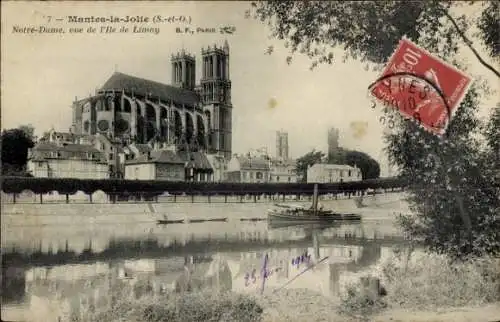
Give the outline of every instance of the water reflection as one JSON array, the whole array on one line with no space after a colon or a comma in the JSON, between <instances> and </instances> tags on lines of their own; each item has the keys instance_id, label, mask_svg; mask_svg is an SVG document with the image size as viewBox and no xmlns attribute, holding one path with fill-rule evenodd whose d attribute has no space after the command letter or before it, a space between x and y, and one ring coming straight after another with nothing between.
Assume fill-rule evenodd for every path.
<instances>
[{"instance_id":1,"label":"water reflection","mask_svg":"<svg viewBox=\"0 0 500 322\"><path fill-rule=\"evenodd\" d=\"M175 227L151 228L139 238L107 237L107 243L101 242L96 248L94 239L78 238L61 241L57 235L22 246L14 242L5 245L2 257L2 303L24 303L44 321L69 318L70 311L80 315L88 311L104 309L112 304L120 289L129 289L124 293L135 299L146 293L160 295L166 292L186 292L200 290L210 290L217 292L230 290L243 293L267 292L281 287L298 274L303 274L285 287L290 288L307 288L331 296L338 292L341 279L348 274L354 274L375 264L381 259L384 248L387 252L393 244L404 242L403 238L397 234L381 236L379 227L359 224L335 225L331 226L303 225L269 226L265 223L251 223L239 224L238 229L228 224L226 229L220 228L211 230L208 223L185 231L176 231ZM310 261L297 264L296 260L305 254ZM267 253L266 272L262 272L263 260ZM325 261L313 266L327 256Z\"/></svg>"}]
</instances>

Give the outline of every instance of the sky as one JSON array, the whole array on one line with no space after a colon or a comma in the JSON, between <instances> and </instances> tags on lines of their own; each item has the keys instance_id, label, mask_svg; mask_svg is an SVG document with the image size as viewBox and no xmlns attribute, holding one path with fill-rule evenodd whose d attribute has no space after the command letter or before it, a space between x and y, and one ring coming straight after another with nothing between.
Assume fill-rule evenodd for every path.
<instances>
[{"instance_id":1,"label":"sky","mask_svg":"<svg viewBox=\"0 0 500 322\"><path fill-rule=\"evenodd\" d=\"M342 50L334 49L339 62L332 65L321 65L313 71L309 69L311 62L306 56L295 55L291 66L286 63L287 50L282 42L269 38L270 31L265 24L244 17L250 2L66 2L2 2L1 97L2 129L32 123L38 135L53 127L57 130L68 131L72 121L71 105L75 98L81 99L92 94L116 71L169 84L171 80L170 56L183 48L197 57L197 80L201 74L201 48L228 41L230 48L230 75L232 83L233 121L233 153L241 153L267 146L270 153L275 154L276 130L286 130L289 134L290 156L296 158L313 149L327 151L327 131L331 126L340 129L340 146L366 152L381 163L382 175L387 174L387 163L382 136L385 127L378 121L382 111L371 109L367 86L377 78L379 72L365 71L363 63L355 61L341 62ZM183 24L153 25L160 28L159 34L116 33L112 34L21 34L12 32L14 26L69 27L66 16L138 16L190 16L192 28L218 28L222 26L233 26L237 29L233 35L209 34L179 34L175 32L176 27L187 27ZM468 63L468 73L485 78L492 84L498 84L496 77L476 61L469 49L464 49L461 54ZM499 99L496 94L482 101L481 115L486 116L489 110ZM367 123L366 130L361 135L351 123ZM66 18L64 22L48 21L47 16ZM272 55L264 54L269 46L275 46ZM89 24L73 25L87 29ZM124 25L132 29L135 24L129 23Z\"/></svg>"}]
</instances>

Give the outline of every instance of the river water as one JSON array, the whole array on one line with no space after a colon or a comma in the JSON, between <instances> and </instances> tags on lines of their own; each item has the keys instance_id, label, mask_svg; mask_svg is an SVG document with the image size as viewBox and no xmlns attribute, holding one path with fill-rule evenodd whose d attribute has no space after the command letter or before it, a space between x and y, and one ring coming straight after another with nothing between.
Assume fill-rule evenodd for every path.
<instances>
[{"instance_id":1,"label":"river water","mask_svg":"<svg viewBox=\"0 0 500 322\"><path fill-rule=\"evenodd\" d=\"M268 289L309 289L329 297L336 297L343 283L361 274L377 269L378 265L391 254L393 246L404 244L404 238L394 223L394 214L405 208L399 195L377 200L359 209L352 200L343 202L323 201L325 207L355 210L364 217L359 223L345 223L328 226L298 225L293 226L271 225L266 221L241 221L245 218L264 218L271 203L227 203L197 204L183 203L163 205L141 205L152 212L136 210L133 204L122 213L55 213L50 211L31 213L23 209L22 205L4 207L2 213L2 320L19 321L37 320L50 321L65 321L70 311L79 311L91 302L96 306L108 305L113 280L121 280L133 286L148 285L151 291L156 293L202 289L231 290L238 293L258 294ZM166 211L170 219L209 218L228 218L227 222L211 222L158 225L155 219L160 219ZM261 273L264 266L268 276L263 279Z\"/></svg>"}]
</instances>

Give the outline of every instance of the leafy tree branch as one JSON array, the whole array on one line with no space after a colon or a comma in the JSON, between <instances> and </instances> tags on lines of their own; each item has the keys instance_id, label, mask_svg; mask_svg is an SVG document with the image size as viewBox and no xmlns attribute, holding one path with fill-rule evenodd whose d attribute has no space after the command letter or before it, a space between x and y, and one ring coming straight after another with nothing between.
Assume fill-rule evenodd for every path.
<instances>
[{"instance_id":1,"label":"leafy tree branch","mask_svg":"<svg viewBox=\"0 0 500 322\"><path fill-rule=\"evenodd\" d=\"M290 55L286 59L289 64L294 54L299 53L307 56L312 60L311 69L323 63L332 64L335 59L332 49L341 46L345 52L343 60L348 58L378 64L386 62L403 36L417 42L424 42L428 51L441 52L438 46L446 46L455 51L459 49L455 33L459 35L463 41L472 51L481 64L498 76L499 72L482 57L474 47L472 42L465 34L464 29L450 13L452 6L475 5L450 1L432 1L398 1L257 1L251 3L251 8L246 15L269 25L272 37L285 41L285 47L290 50ZM494 55L498 54L498 34L500 27L498 21L498 4L491 1L490 5L482 10L477 26L481 31L478 35L489 50ZM442 18L446 18L453 27L454 33L443 24ZM474 24L473 19L463 19L466 25ZM270 47L266 53L271 53L274 49Z\"/></svg>"},{"instance_id":2,"label":"leafy tree branch","mask_svg":"<svg viewBox=\"0 0 500 322\"><path fill-rule=\"evenodd\" d=\"M498 71L492 66L485 61L473 46L473 42L468 38L458 25L454 18L451 15L448 11L449 10L443 10L443 13L452 24L459 35L460 35L464 42L470 49L474 54L481 64L493 72L498 77L500 77L500 72Z\"/></svg>"}]
</instances>

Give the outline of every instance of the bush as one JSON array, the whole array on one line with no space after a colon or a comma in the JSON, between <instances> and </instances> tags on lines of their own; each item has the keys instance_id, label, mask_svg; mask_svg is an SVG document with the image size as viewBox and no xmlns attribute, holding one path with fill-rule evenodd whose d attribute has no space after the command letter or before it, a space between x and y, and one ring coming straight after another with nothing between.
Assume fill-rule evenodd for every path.
<instances>
[{"instance_id":1,"label":"bush","mask_svg":"<svg viewBox=\"0 0 500 322\"><path fill-rule=\"evenodd\" d=\"M500 259L490 257L471 259L464 262L451 262L447 256L423 254L419 255L414 254L411 258L404 258L399 253L382 265L383 280L388 291L387 302L392 307L415 308L424 308L428 310L432 307L458 307L468 305L479 305L500 300Z\"/></svg>"},{"instance_id":2,"label":"bush","mask_svg":"<svg viewBox=\"0 0 500 322\"><path fill-rule=\"evenodd\" d=\"M464 262L453 261L448 257L442 255L421 253L413 253L411 249L407 252L400 249L395 249L394 255L381 265L381 279L384 297L375 297L367 295L363 290L364 286L360 281L346 285L345 293L341 294L341 301L338 309L339 313L355 317L359 320L368 320L370 316L378 313L386 308L398 308L429 311L434 308L457 307L480 305L500 301L500 258L487 257L470 259Z\"/></svg>"},{"instance_id":3,"label":"bush","mask_svg":"<svg viewBox=\"0 0 500 322\"><path fill-rule=\"evenodd\" d=\"M250 297L228 293L214 295L213 293L171 293L163 295L154 296L151 291L145 293L142 286L140 292L129 292L128 287L115 287L111 295L112 303L108 309L98 312L93 312L87 309L84 317L73 316L72 320L76 322L104 321L115 322L121 321L134 322L159 322L163 321L174 322L197 322L201 321L214 322L230 322L234 321L251 322L260 322L263 310L257 303L255 299Z\"/></svg>"},{"instance_id":4,"label":"bush","mask_svg":"<svg viewBox=\"0 0 500 322\"><path fill-rule=\"evenodd\" d=\"M189 293L182 296L170 299L167 303L163 302L154 303L146 306L142 311L142 316L144 321L151 322L169 321L176 322L192 322L203 321L212 322L225 321L229 322L233 321L252 322L261 320L262 308L258 305L254 299L239 295L229 294L215 297L211 294L195 293Z\"/></svg>"},{"instance_id":5,"label":"bush","mask_svg":"<svg viewBox=\"0 0 500 322\"><path fill-rule=\"evenodd\" d=\"M359 318L357 319L366 320L371 315L376 314L388 306L384 298L380 296L380 290L377 288L374 293L370 294L361 280L358 281L346 285L345 293L341 295L341 300L339 308L339 313ZM367 276L368 280L373 277Z\"/></svg>"}]
</instances>

